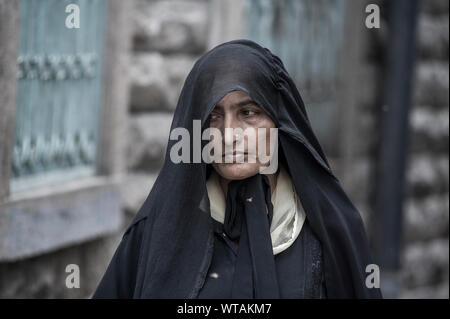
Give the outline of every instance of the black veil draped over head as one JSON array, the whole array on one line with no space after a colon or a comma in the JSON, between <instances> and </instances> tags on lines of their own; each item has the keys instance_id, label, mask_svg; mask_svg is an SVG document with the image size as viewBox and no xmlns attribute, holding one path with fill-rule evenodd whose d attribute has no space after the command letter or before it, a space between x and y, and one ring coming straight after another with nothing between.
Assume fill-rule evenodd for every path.
<instances>
[{"instance_id":1,"label":"black veil draped over head","mask_svg":"<svg viewBox=\"0 0 450 319\"><path fill-rule=\"evenodd\" d=\"M234 40L217 46L205 54L195 63L184 84L173 118L171 129L184 128L190 132L190 163L173 163L170 158L170 149L178 140L169 140L164 164L150 193L125 233L93 297L102 298L196 298L204 282L212 255L214 239L206 182L212 166L200 160L196 162L193 143L201 143L202 148L208 141L195 141L196 134L193 120L201 120L201 132L209 126L209 115L216 104L229 92L239 90L246 92L272 119L278 129L279 152L301 202L312 230L321 243L323 254L323 270L328 298L382 298L380 289L366 287L366 265L373 264L363 223L359 213L345 193L338 180L333 174L311 127L304 104L296 87L280 59L266 48L248 40Z\"/></svg>"}]
</instances>

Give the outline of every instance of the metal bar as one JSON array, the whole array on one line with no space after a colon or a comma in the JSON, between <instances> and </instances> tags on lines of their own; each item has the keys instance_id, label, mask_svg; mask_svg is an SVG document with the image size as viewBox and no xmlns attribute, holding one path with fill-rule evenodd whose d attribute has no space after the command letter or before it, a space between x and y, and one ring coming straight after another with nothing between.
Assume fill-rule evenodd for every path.
<instances>
[{"instance_id":1,"label":"metal bar","mask_svg":"<svg viewBox=\"0 0 450 319\"><path fill-rule=\"evenodd\" d=\"M384 90L385 96L380 116L381 137L378 150L378 175L375 197L375 201L377 217L376 258L383 273L395 272L399 269L402 232L402 206L404 195L406 154L408 149L408 121L411 99L413 69L415 57L415 42L417 14L417 0L397 0L389 2L389 38L386 49L387 65ZM398 294L398 288L393 283L392 287L383 287L390 290L393 295Z\"/></svg>"}]
</instances>

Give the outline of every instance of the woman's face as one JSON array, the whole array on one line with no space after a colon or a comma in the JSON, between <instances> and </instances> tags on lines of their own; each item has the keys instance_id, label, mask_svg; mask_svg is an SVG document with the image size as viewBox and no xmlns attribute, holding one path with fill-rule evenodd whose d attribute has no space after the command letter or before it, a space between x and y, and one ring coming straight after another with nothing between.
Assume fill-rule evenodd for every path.
<instances>
[{"instance_id":1,"label":"woman's face","mask_svg":"<svg viewBox=\"0 0 450 319\"><path fill-rule=\"evenodd\" d=\"M210 127L220 130L222 137L222 159L221 163L213 162L212 165L219 175L228 180L240 180L255 175L260 172L261 166L267 166L270 164L265 160L260 160L259 155L259 141L264 142L264 139L260 136L265 135L265 153L268 157L270 153L270 128L275 128L275 124L267 114L252 100L248 94L242 91L232 91L222 98L217 104L211 114L210 121ZM237 137L235 134L238 128L251 134L240 133ZM214 143L214 136L211 136L212 143ZM238 153L232 156L233 151ZM230 128L235 130L226 129Z\"/></svg>"}]
</instances>

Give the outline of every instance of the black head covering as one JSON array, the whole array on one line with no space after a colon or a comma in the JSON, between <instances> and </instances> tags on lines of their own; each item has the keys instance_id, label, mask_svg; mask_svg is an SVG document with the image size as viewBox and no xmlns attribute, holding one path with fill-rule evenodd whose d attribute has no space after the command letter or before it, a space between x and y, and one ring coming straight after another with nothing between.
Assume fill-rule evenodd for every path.
<instances>
[{"instance_id":1,"label":"black head covering","mask_svg":"<svg viewBox=\"0 0 450 319\"><path fill-rule=\"evenodd\" d=\"M297 89L280 59L268 50L249 40L235 40L220 45L203 55L195 64L186 80L178 101L171 128L187 128L191 137L200 132L194 132L193 119L201 120L202 130L209 127L209 115L216 104L228 93L234 90L244 90L272 119L278 129L279 152L303 206L312 229L322 243L326 289L329 298L381 298L380 289L365 287L366 266L372 262L365 231L360 215L343 190L337 178L333 175L325 156L312 130L303 102ZM126 232L96 293L96 297L120 295L109 290L128 288L128 295L137 298L195 298L203 285L212 252L213 234L206 184L211 166L203 162L195 163L197 155L193 153L193 144L199 141L191 140L191 163L173 163L170 159L170 148L179 141L169 140L164 164L149 195ZM268 273L273 273L269 268L253 270L254 285L259 292L276 284L276 280L257 281ZM259 174L245 182L260 196L265 193L263 186L265 176ZM116 273L122 273L121 282L132 281L131 288L119 281ZM264 203L267 198L260 197L259 202ZM230 218L229 206L226 215ZM263 260L265 252L260 250ZM237 189L238 183L230 189ZM201 141L204 146L209 141Z\"/></svg>"}]
</instances>

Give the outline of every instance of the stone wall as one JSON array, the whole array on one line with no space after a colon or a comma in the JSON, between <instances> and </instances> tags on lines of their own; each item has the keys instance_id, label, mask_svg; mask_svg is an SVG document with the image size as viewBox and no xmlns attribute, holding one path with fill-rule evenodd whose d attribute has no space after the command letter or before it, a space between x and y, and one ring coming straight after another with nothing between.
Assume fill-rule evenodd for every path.
<instances>
[{"instance_id":1,"label":"stone wall","mask_svg":"<svg viewBox=\"0 0 450 319\"><path fill-rule=\"evenodd\" d=\"M404 245L402 257L402 280L404 291L402 298L449 298L449 292L449 61L449 2L444 0L421 0L419 9L417 61L415 67L413 107L410 116L410 139L406 180L406 197L404 203Z\"/></svg>"}]
</instances>

